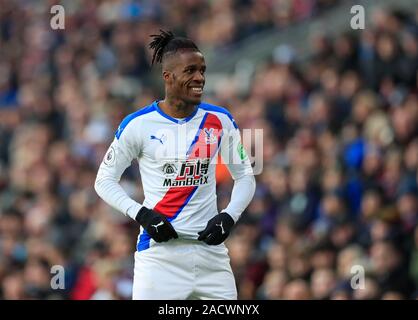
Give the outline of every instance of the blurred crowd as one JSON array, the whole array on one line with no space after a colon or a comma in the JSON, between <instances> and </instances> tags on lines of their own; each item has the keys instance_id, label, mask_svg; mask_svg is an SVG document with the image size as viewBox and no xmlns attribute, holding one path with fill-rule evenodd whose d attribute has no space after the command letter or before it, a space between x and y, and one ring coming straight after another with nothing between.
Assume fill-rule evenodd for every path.
<instances>
[{"instance_id":1,"label":"blurred crowd","mask_svg":"<svg viewBox=\"0 0 418 320\"><path fill-rule=\"evenodd\" d=\"M264 170L257 178L257 189L254 199L227 241L240 299L416 299L418 295L418 12L377 11L365 30L330 38L320 33L310 39L313 53L307 61L299 61L296 53L284 60L277 54L256 69L249 89L243 95L235 78L227 86L217 86L207 100L226 107L233 113L239 128L264 129ZM161 89L155 86L150 68L149 36L162 27L192 37L203 52L234 45L237 41L268 28L281 28L326 10L338 1L254 1L250 0L230 1L179 0L173 1L66 1L66 30L50 30L48 7L56 2L5 1L0 5L0 299L131 299L133 262L138 225L100 201L93 189L97 169L120 121L128 114L162 96ZM139 174L133 165L125 174L121 182L127 193L139 201L143 200ZM220 168L218 190L219 207L224 208L229 199L233 180ZM65 289L51 290L51 270L54 265L65 266Z\"/></svg>"},{"instance_id":2,"label":"blurred crowd","mask_svg":"<svg viewBox=\"0 0 418 320\"><path fill-rule=\"evenodd\" d=\"M318 34L311 39L313 52L307 61L290 60L285 63L275 56L255 73L250 91L244 98L237 98L230 88L221 94L242 128L264 128L264 171L258 178L256 195L232 237L228 240L233 266L238 278L240 298L249 299L409 299L418 297L418 95L418 11L412 13L376 11L364 32L342 34L333 39Z\"/></svg>"}]
</instances>

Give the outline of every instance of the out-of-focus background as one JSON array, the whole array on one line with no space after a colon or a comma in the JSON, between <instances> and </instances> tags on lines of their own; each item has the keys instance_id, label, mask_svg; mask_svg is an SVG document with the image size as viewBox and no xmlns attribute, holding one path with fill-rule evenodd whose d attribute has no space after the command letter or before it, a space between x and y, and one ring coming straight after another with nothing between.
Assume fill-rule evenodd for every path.
<instances>
[{"instance_id":1,"label":"out-of-focus background","mask_svg":"<svg viewBox=\"0 0 418 320\"><path fill-rule=\"evenodd\" d=\"M50 1L0 0L0 299L131 299L133 261L138 225L100 201L93 189L96 171L119 123L124 116L163 96L159 68L150 69L149 35L163 28L193 38L206 56L208 67L206 101L227 107L233 114L240 128L262 128L264 132L264 171L258 177L255 197L227 242L240 299L415 299L418 295L418 89L418 18L417 1L259 0L138 0ZM122 184L129 194L141 201L142 193L139 173L134 165L123 175ZM218 173L219 206L224 207L230 196L231 180L221 167ZM356 4L364 5L366 16L365 30L352 30L350 8ZM50 7L59 3L65 7L65 30L52 30ZM65 269L65 290L52 290L50 267L61 264ZM353 290L350 285L352 266L358 265L365 270L365 290Z\"/></svg>"}]
</instances>

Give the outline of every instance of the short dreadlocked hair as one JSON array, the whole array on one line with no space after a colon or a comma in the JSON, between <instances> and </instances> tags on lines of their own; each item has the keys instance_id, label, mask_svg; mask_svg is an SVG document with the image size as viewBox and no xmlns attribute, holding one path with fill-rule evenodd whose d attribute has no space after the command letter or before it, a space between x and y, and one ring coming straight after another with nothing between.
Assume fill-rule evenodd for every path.
<instances>
[{"instance_id":1,"label":"short dreadlocked hair","mask_svg":"<svg viewBox=\"0 0 418 320\"><path fill-rule=\"evenodd\" d=\"M188 49L194 51L200 51L194 42L188 38L180 37L175 36L171 31L165 31L160 29L160 34L149 36L153 38L149 45L150 49L154 50L152 58L152 66L156 62L161 64L165 55L174 53L182 49Z\"/></svg>"}]
</instances>

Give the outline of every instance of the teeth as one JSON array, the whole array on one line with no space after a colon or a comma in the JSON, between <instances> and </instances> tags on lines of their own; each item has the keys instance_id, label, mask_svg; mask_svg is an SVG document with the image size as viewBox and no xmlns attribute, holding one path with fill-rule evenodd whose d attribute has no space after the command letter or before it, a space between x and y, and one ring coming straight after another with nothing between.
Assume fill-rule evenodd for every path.
<instances>
[{"instance_id":1,"label":"teeth","mask_svg":"<svg viewBox=\"0 0 418 320\"><path fill-rule=\"evenodd\" d=\"M201 93L203 91L202 88L199 88L193 87L192 90L197 93Z\"/></svg>"}]
</instances>

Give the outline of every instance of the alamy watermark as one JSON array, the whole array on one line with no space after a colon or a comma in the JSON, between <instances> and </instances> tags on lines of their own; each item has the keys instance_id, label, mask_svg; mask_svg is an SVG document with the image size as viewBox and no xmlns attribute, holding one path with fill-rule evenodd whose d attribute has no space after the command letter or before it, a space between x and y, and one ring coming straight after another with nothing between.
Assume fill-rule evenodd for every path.
<instances>
[{"instance_id":1,"label":"alamy watermark","mask_svg":"<svg viewBox=\"0 0 418 320\"><path fill-rule=\"evenodd\" d=\"M355 30L360 30L358 29L364 30L365 28L365 10L363 6L361 5L355 5L351 7L350 12L353 15L350 20L350 24L351 28Z\"/></svg>"},{"instance_id":2,"label":"alamy watermark","mask_svg":"<svg viewBox=\"0 0 418 320\"><path fill-rule=\"evenodd\" d=\"M352 275L350 283L352 289L355 290L361 289L361 290L365 289L365 270L363 266L361 265L353 265L350 271Z\"/></svg>"},{"instance_id":3,"label":"alamy watermark","mask_svg":"<svg viewBox=\"0 0 418 320\"><path fill-rule=\"evenodd\" d=\"M50 25L51 29L56 30L61 30L65 29L65 10L63 6L61 5L53 5L50 9L50 13L53 15L50 20Z\"/></svg>"},{"instance_id":4,"label":"alamy watermark","mask_svg":"<svg viewBox=\"0 0 418 320\"><path fill-rule=\"evenodd\" d=\"M189 130L186 125L182 125L175 128L163 128L150 133L142 138L146 140L148 152L152 158L157 162L162 163L164 173L169 178L193 176L197 179L201 174L206 175L208 166L217 164L219 160L228 166L242 165L246 163L246 174L257 175L261 174L263 169L263 129L243 129L240 134L240 130L234 129L229 130L212 126L207 127L196 130ZM117 160L115 141L107 151L103 161L106 166L114 166ZM120 127L115 134L118 139L123 139L123 134L124 128ZM222 155L218 160L218 154Z\"/></svg>"},{"instance_id":5,"label":"alamy watermark","mask_svg":"<svg viewBox=\"0 0 418 320\"><path fill-rule=\"evenodd\" d=\"M52 289L55 290L59 290L57 289L64 290L65 288L65 268L61 265L53 265L51 268L50 272L53 276L51 278L50 284Z\"/></svg>"}]
</instances>

